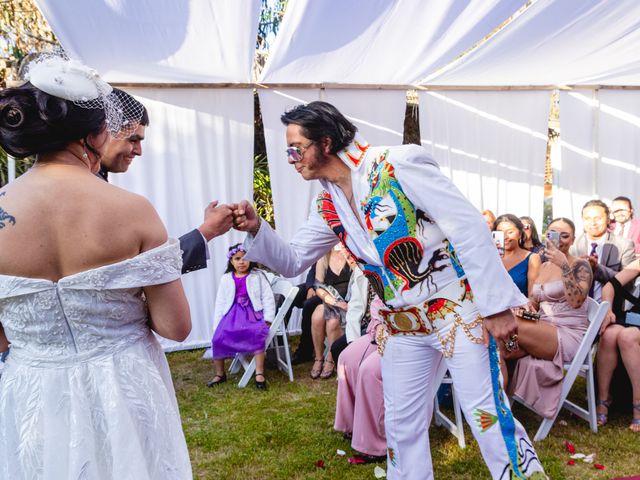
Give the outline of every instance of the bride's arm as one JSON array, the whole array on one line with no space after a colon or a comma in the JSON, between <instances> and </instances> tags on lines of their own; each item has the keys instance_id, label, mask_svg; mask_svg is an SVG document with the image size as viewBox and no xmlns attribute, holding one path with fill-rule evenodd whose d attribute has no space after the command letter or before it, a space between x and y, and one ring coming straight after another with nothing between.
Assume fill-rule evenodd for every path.
<instances>
[{"instance_id":1,"label":"bride's arm","mask_svg":"<svg viewBox=\"0 0 640 480\"><path fill-rule=\"evenodd\" d=\"M190 332L192 327L189 307L180 278L168 283L143 287L149 311L151 328L160 335L166 338L180 342L186 339ZM151 204L145 198L137 207L136 215L139 222L134 225L141 226L141 251L145 251L165 243L168 237L166 229L159 216Z\"/></svg>"},{"instance_id":2,"label":"bride's arm","mask_svg":"<svg viewBox=\"0 0 640 480\"><path fill-rule=\"evenodd\" d=\"M189 306L180 280L179 279L169 283L145 287L144 290L149 310L151 328L160 335L166 338L180 342L185 340L191 330L191 319Z\"/></svg>"}]
</instances>

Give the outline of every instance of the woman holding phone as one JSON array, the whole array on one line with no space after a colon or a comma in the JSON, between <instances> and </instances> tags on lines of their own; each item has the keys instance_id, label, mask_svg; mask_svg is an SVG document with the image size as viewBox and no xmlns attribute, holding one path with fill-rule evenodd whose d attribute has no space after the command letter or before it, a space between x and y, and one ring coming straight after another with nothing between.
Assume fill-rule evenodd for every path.
<instances>
[{"instance_id":1,"label":"woman holding phone","mask_svg":"<svg viewBox=\"0 0 640 480\"><path fill-rule=\"evenodd\" d=\"M517 312L518 332L518 349L503 348L503 358L517 361L513 377L508 387L508 392L521 398L543 417L552 418L558 407L563 376L563 365L573 359L588 326L586 299L592 282L592 271L587 261L569 254L569 250L575 239L575 226L571 220L559 217L550 223L544 252L548 261L543 263L533 285L527 312Z\"/></svg>"},{"instance_id":2,"label":"woman holding phone","mask_svg":"<svg viewBox=\"0 0 640 480\"><path fill-rule=\"evenodd\" d=\"M531 252L524 248L525 236L525 230L522 221L514 215L510 214L503 214L498 217L494 224L495 233L502 233L504 240L502 260L504 266L507 271L516 285L525 296L529 295L530 287L537 276L541 264L540 255Z\"/></svg>"}]
</instances>

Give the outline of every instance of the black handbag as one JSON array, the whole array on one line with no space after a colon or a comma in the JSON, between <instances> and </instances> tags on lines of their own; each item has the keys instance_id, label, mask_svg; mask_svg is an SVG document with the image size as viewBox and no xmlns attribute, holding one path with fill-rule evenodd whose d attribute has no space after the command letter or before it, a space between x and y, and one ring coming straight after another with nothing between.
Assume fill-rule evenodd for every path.
<instances>
[{"instance_id":1,"label":"black handbag","mask_svg":"<svg viewBox=\"0 0 640 480\"><path fill-rule=\"evenodd\" d=\"M636 297L630 292L614 277L610 281L614 288L614 300L612 310L616 316L616 323L627 327L631 326L640 327L640 298ZM624 301L626 300L632 304L632 308L628 311L624 311Z\"/></svg>"}]
</instances>

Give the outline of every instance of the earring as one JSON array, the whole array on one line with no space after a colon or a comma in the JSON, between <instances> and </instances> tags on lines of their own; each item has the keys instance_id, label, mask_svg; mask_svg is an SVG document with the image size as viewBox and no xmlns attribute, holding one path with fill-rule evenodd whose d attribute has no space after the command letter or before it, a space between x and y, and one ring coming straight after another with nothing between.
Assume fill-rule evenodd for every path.
<instances>
[{"instance_id":1,"label":"earring","mask_svg":"<svg viewBox=\"0 0 640 480\"><path fill-rule=\"evenodd\" d=\"M85 152L83 152L82 156L83 160L88 161L89 159L88 154Z\"/></svg>"}]
</instances>

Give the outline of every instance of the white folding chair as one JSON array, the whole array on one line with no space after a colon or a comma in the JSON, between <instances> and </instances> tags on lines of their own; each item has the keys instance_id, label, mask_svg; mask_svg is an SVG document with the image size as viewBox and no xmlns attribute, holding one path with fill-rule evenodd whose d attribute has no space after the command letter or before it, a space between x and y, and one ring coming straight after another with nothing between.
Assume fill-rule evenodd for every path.
<instances>
[{"instance_id":1,"label":"white folding chair","mask_svg":"<svg viewBox=\"0 0 640 480\"><path fill-rule=\"evenodd\" d=\"M274 319L271 324L265 344L266 348L275 347L277 363L279 369L287 373L290 381L293 381L293 372L287 334L284 319L292 304L298 291L298 287L293 285L288 281L280 277L274 277L272 280L272 289L274 294L281 294L286 298L278 310ZM239 373L241 366L245 371L238 384L238 388L244 388L249 382L255 371L256 365L255 358L251 356L245 355L237 354L229 367L229 372L232 374ZM278 345L278 338L281 339L282 345Z\"/></svg>"},{"instance_id":2,"label":"white folding chair","mask_svg":"<svg viewBox=\"0 0 640 480\"><path fill-rule=\"evenodd\" d=\"M434 393L434 420L436 425L446 428L453 436L457 438L460 449L466 447L463 425L463 417L460 405L455 394L455 388L453 384L445 362L442 359L435 377L434 385L438 385ZM444 415L440 410L437 395L439 388L443 384L451 384L452 396L455 422Z\"/></svg>"},{"instance_id":3,"label":"white folding chair","mask_svg":"<svg viewBox=\"0 0 640 480\"><path fill-rule=\"evenodd\" d=\"M604 301L600 304L591 298L587 298L588 315L589 325L572 363L563 365L566 373L562 382L562 389L559 404L579 417L589 422L592 431L597 433L596 400L593 360L596 350L595 340L609 307L609 303ZM567 397L578 375L586 379L587 407L586 409L568 400ZM534 437L534 441L539 441L546 438L558 415L560 408L558 408L553 418L544 418ZM528 408L533 409L521 398L514 394L514 399Z\"/></svg>"}]
</instances>

